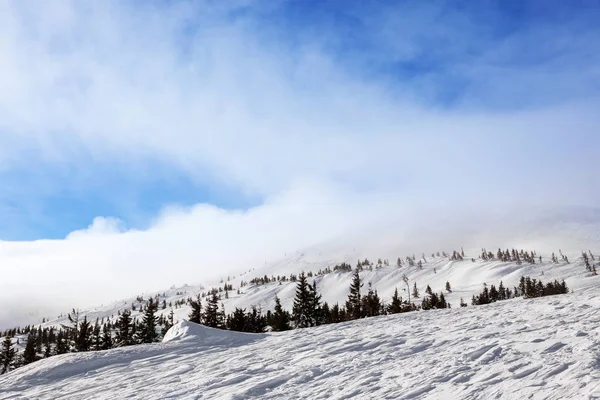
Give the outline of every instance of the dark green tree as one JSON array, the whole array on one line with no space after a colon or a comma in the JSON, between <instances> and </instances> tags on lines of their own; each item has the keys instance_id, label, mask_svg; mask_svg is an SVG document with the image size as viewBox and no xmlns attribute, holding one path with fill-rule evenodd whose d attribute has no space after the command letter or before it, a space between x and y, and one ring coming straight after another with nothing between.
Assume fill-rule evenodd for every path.
<instances>
[{"instance_id":1,"label":"dark green tree","mask_svg":"<svg viewBox=\"0 0 600 400\"><path fill-rule=\"evenodd\" d=\"M9 335L6 335L0 349L0 375L9 372L15 365L15 361L16 352L13 346L12 339Z\"/></svg>"},{"instance_id":2,"label":"dark green tree","mask_svg":"<svg viewBox=\"0 0 600 400\"><path fill-rule=\"evenodd\" d=\"M360 292L362 285L359 268L357 267L355 270L350 288L350 290L346 304L346 310L349 315L351 319L357 319L361 318L363 314L361 308L361 294Z\"/></svg>"},{"instance_id":3,"label":"dark green tree","mask_svg":"<svg viewBox=\"0 0 600 400\"><path fill-rule=\"evenodd\" d=\"M396 287L393 297L392 295L392 297L391 302L387 308L387 312L390 314L394 314L402 312L402 298L398 295L398 291Z\"/></svg>"},{"instance_id":4,"label":"dark green tree","mask_svg":"<svg viewBox=\"0 0 600 400\"><path fill-rule=\"evenodd\" d=\"M158 340L158 335L156 330L157 322L157 318L155 314L158 307L158 303L154 301L152 297L150 297L146 306L142 323L140 335L140 341L143 343L152 343Z\"/></svg>"},{"instance_id":5,"label":"dark green tree","mask_svg":"<svg viewBox=\"0 0 600 400\"><path fill-rule=\"evenodd\" d=\"M104 324L102 328L101 345L101 350L105 350L109 349L113 347L113 340L109 325L108 324Z\"/></svg>"},{"instance_id":6,"label":"dark green tree","mask_svg":"<svg viewBox=\"0 0 600 400\"><path fill-rule=\"evenodd\" d=\"M219 311L219 300L217 292L213 291L209 298L207 302L206 309L204 313L204 317L203 319L204 325L215 328L219 328L221 326L220 322Z\"/></svg>"},{"instance_id":7,"label":"dark green tree","mask_svg":"<svg viewBox=\"0 0 600 400\"><path fill-rule=\"evenodd\" d=\"M414 298L418 298L419 296L419 292L415 281L412 292L412 294Z\"/></svg>"},{"instance_id":8,"label":"dark green tree","mask_svg":"<svg viewBox=\"0 0 600 400\"><path fill-rule=\"evenodd\" d=\"M91 326L88 320L87 321L87 316L84 316L83 320L80 321L77 338L75 343L75 347L76 351L80 352L89 351L90 349L90 342Z\"/></svg>"},{"instance_id":9,"label":"dark green tree","mask_svg":"<svg viewBox=\"0 0 600 400\"><path fill-rule=\"evenodd\" d=\"M23 352L22 359L23 365L26 365L38 360L38 357L36 353L36 338L34 333L30 332L27 337L27 340L25 348Z\"/></svg>"},{"instance_id":10,"label":"dark green tree","mask_svg":"<svg viewBox=\"0 0 600 400\"><path fill-rule=\"evenodd\" d=\"M227 327L229 330L243 332L247 332L247 325L246 314L245 309L236 308L232 314L228 316L227 321Z\"/></svg>"},{"instance_id":11,"label":"dark green tree","mask_svg":"<svg viewBox=\"0 0 600 400\"><path fill-rule=\"evenodd\" d=\"M133 337L134 331L131 316L131 310L124 310L121 314L117 323L118 328L117 335L117 346L127 346L133 344Z\"/></svg>"},{"instance_id":12,"label":"dark green tree","mask_svg":"<svg viewBox=\"0 0 600 400\"><path fill-rule=\"evenodd\" d=\"M316 326L324 324L324 319L321 301L321 295L318 293L316 279L311 287L309 284L310 303L310 307L311 317L310 326Z\"/></svg>"},{"instance_id":13,"label":"dark green tree","mask_svg":"<svg viewBox=\"0 0 600 400\"><path fill-rule=\"evenodd\" d=\"M196 300L192 300L190 301L191 309L190 313L188 316L189 321L195 323L199 324L201 323L203 318L202 312L202 308L201 297L199 293L196 298Z\"/></svg>"},{"instance_id":14,"label":"dark green tree","mask_svg":"<svg viewBox=\"0 0 600 400\"><path fill-rule=\"evenodd\" d=\"M298 277L296 289L296 294L294 299L292 315L296 328L303 328L312 326L313 314L313 300L311 294L311 288L303 271Z\"/></svg>"},{"instance_id":15,"label":"dark green tree","mask_svg":"<svg viewBox=\"0 0 600 400\"><path fill-rule=\"evenodd\" d=\"M69 350L69 346L68 341L65 334L63 330L61 328L56 336L56 342L55 353L58 354L64 354L68 352Z\"/></svg>"},{"instance_id":16,"label":"dark green tree","mask_svg":"<svg viewBox=\"0 0 600 400\"><path fill-rule=\"evenodd\" d=\"M290 317L289 312L283 310L279 297L275 296L275 304L274 311L272 314L270 324L274 331L285 331L291 329L290 322Z\"/></svg>"}]
</instances>

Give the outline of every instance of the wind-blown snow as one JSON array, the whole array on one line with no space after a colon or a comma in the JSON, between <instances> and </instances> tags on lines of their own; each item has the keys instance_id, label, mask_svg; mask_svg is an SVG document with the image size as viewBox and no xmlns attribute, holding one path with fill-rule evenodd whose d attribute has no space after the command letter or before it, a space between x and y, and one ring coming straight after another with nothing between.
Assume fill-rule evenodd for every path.
<instances>
[{"instance_id":1,"label":"wind-blown snow","mask_svg":"<svg viewBox=\"0 0 600 400\"><path fill-rule=\"evenodd\" d=\"M0 399L106 399L125 398L148 399L250 399L346 399L350 398L405 399L466 399L489 398L575 399L600 397L600 291L595 287L572 294L533 299L515 299L484 306L408 313L280 333L248 334L220 331L185 322L173 326L163 343L122 348L107 351L62 355L39 361L0 377Z\"/></svg>"}]
</instances>

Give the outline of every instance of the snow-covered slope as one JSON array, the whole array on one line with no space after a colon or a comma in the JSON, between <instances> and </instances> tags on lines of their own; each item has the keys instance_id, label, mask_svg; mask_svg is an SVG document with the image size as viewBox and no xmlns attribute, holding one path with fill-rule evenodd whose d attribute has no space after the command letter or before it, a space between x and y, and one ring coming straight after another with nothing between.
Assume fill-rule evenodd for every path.
<instances>
[{"instance_id":1,"label":"snow-covered slope","mask_svg":"<svg viewBox=\"0 0 600 400\"><path fill-rule=\"evenodd\" d=\"M161 344L144 345L97 352L61 355L37 362L0 377L0 399L111 399L122 398L145 399L241 399L258 398L300 399L367 399L478 399L482 398L533 399L573 399L600 398L600 290L589 288L571 294L533 299L516 299L483 306L409 313L273 334L246 334L215 330L185 322L175 325Z\"/></svg>"},{"instance_id":2,"label":"snow-covered slope","mask_svg":"<svg viewBox=\"0 0 600 400\"><path fill-rule=\"evenodd\" d=\"M389 302L396 288L405 300L408 296L408 288L402 277L407 275L411 288L415 283L422 294L428 285L436 292L444 291L446 282L451 282L452 293L444 293L453 307L459 306L461 296L468 303L473 294L480 294L484 283L497 285L501 281L509 288L516 286L521 276L529 276L545 281L565 279L570 288L577 290L600 285L600 276L592 276L586 269L579 253L574 251L567 253L570 263L562 261L555 263L550 261L550 253L537 253L543 257L543 263L517 265L513 262L487 261L477 259L472 263L471 258L478 258L476 250L468 250L463 261L452 261L442 256L431 257L431 253L425 255L424 267L408 266L406 261L401 268L395 265L398 256L389 259L390 265L377 268L377 254L368 256L369 260L375 263L372 270L366 269L361 273L365 293L369 283L377 291L384 302ZM284 308L291 311L295 292L296 284L291 281L241 286L242 281L247 282L256 277L288 276L303 271L316 273L321 270L345 261L355 266L358 258L363 260L367 257L363 252L353 251L328 255L319 248L289 255L278 261L230 278L224 277L223 281L210 282L205 285L174 287L158 293L160 301L169 304L224 285L228 283L234 286L227 299L223 294L221 300L227 313L233 312L236 307L248 309L252 306L257 306L264 312L274 307L274 298L278 295ZM343 305L347 298L353 272L336 271L331 273L313 277L308 281L316 280L319 292L330 305L337 303ZM131 312L134 318L141 318L140 303L133 297L84 311L81 315L87 315L89 321L105 318L117 320L119 311L130 309L133 303L138 311ZM173 309L176 322L187 319L190 311L189 305L185 304ZM69 324L66 315L56 318L51 318L40 325L58 327L62 324ZM172 308L159 309L159 314L168 315ZM144 298L157 293L142 293ZM591 250L597 256L600 251ZM494 253L498 249L489 249ZM418 261L422 254L417 254ZM420 304L421 299L414 302ZM598 263L599 256L594 262Z\"/></svg>"}]
</instances>

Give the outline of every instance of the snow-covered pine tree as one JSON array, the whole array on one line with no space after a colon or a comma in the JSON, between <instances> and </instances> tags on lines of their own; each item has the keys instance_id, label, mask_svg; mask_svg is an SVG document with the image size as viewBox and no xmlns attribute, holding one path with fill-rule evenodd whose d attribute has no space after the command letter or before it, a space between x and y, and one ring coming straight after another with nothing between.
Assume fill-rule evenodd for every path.
<instances>
[{"instance_id":1,"label":"snow-covered pine tree","mask_svg":"<svg viewBox=\"0 0 600 400\"><path fill-rule=\"evenodd\" d=\"M416 282L415 281L412 292L412 296L415 298L418 298L420 296L417 286Z\"/></svg>"},{"instance_id":2,"label":"snow-covered pine tree","mask_svg":"<svg viewBox=\"0 0 600 400\"><path fill-rule=\"evenodd\" d=\"M9 335L6 335L2 343L0 350L0 375L8 372L15 366L16 358L16 351L13 346L12 339Z\"/></svg>"}]
</instances>

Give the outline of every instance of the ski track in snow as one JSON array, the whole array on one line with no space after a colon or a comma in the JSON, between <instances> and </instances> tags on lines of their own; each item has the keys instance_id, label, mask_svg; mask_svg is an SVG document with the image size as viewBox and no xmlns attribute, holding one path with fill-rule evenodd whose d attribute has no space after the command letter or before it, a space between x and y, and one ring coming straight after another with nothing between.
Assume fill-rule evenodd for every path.
<instances>
[{"instance_id":1,"label":"ski track in snow","mask_svg":"<svg viewBox=\"0 0 600 400\"><path fill-rule=\"evenodd\" d=\"M184 321L171 328L164 343L123 348L106 351L55 356L26 366L0 377L0 399L359 399L579 399L600 398L600 313L600 289L589 288L578 293L534 299L516 299L483 306L408 313L280 333L248 334L216 330Z\"/></svg>"}]
</instances>

